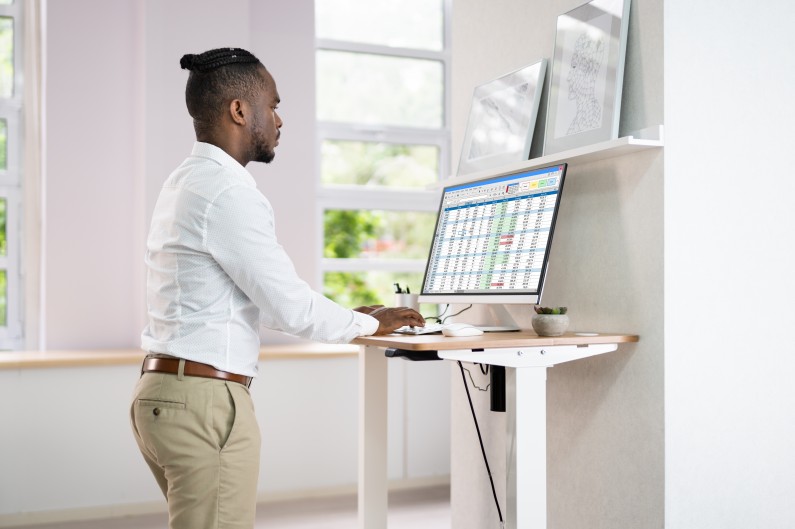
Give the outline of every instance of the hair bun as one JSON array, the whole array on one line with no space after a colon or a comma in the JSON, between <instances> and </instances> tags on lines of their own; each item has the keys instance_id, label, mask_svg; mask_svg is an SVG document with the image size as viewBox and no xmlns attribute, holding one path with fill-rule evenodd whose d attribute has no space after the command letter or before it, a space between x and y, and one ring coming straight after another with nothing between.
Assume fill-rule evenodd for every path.
<instances>
[{"instance_id":1,"label":"hair bun","mask_svg":"<svg viewBox=\"0 0 795 529\"><path fill-rule=\"evenodd\" d=\"M181 58L180 63L182 69L186 69L192 72L203 73L210 72L218 68L235 64L239 65L252 64L256 64L260 62L252 53L240 48L220 48L207 51L200 54L186 54Z\"/></svg>"},{"instance_id":2,"label":"hair bun","mask_svg":"<svg viewBox=\"0 0 795 529\"><path fill-rule=\"evenodd\" d=\"M181 68L186 70L193 71L197 56L194 54L185 54L180 60L180 64Z\"/></svg>"}]
</instances>

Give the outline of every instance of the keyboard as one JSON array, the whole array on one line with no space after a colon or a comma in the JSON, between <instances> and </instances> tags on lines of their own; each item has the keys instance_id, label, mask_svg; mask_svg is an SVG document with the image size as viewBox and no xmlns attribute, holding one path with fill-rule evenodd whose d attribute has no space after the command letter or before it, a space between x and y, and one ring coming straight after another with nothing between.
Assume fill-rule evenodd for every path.
<instances>
[{"instance_id":1,"label":"keyboard","mask_svg":"<svg viewBox=\"0 0 795 529\"><path fill-rule=\"evenodd\" d=\"M401 327L392 332L401 334L414 335L418 335L434 333L441 333L442 329L444 325L440 323L434 324L427 324L423 327L413 327L407 326Z\"/></svg>"}]
</instances>

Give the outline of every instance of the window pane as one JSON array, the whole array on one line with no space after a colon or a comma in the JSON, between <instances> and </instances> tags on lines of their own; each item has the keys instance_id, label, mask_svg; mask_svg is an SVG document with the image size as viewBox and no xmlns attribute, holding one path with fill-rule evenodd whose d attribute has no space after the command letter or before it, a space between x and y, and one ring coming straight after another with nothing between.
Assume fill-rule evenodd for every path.
<instances>
[{"instance_id":1,"label":"window pane","mask_svg":"<svg viewBox=\"0 0 795 529\"><path fill-rule=\"evenodd\" d=\"M443 65L440 61L382 56L358 53L319 50L317 54L317 97L318 119L328 121L427 128L441 128L443 124Z\"/></svg>"},{"instance_id":2,"label":"window pane","mask_svg":"<svg viewBox=\"0 0 795 529\"><path fill-rule=\"evenodd\" d=\"M423 273L370 271L371 272L325 272L324 277L324 294L328 297L341 305L350 308L366 305L381 304L387 306L395 306L394 284L398 283L403 287L408 286L412 293L419 293L422 286ZM438 315L437 304L420 304L420 313L428 319Z\"/></svg>"},{"instance_id":3,"label":"window pane","mask_svg":"<svg viewBox=\"0 0 795 529\"><path fill-rule=\"evenodd\" d=\"M0 198L0 256L7 256L7 199L3 198Z\"/></svg>"},{"instance_id":4,"label":"window pane","mask_svg":"<svg viewBox=\"0 0 795 529\"><path fill-rule=\"evenodd\" d=\"M427 213L396 211L358 210L326 210L324 214L324 258L335 258L427 259L436 219L435 213Z\"/></svg>"},{"instance_id":5,"label":"window pane","mask_svg":"<svg viewBox=\"0 0 795 529\"><path fill-rule=\"evenodd\" d=\"M315 4L317 37L389 46L433 50L438 51L443 49L443 0L316 0Z\"/></svg>"},{"instance_id":6,"label":"window pane","mask_svg":"<svg viewBox=\"0 0 795 529\"><path fill-rule=\"evenodd\" d=\"M8 98L13 96L14 74L14 62L13 58L14 54L14 40L13 36L14 32L14 22L12 17L0 17L0 97Z\"/></svg>"},{"instance_id":7,"label":"window pane","mask_svg":"<svg viewBox=\"0 0 795 529\"><path fill-rule=\"evenodd\" d=\"M7 292L7 270L0 270L0 327L7 327L7 299L8 301Z\"/></svg>"},{"instance_id":8,"label":"window pane","mask_svg":"<svg viewBox=\"0 0 795 529\"><path fill-rule=\"evenodd\" d=\"M7 121L4 119L0 119L0 170L7 170Z\"/></svg>"},{"instance_id":9,"label":"window pane","mask_svg":"<svg viewBox=\"0 0 795 529\"><path fill-rule=\"evenodd\" d=\"M322 145L321 162L321 181L325 184L363 185L412 188L425 188L437 180L439 154L439 148L435 146L419 145L408 145L368 142L325 140Z\"/></svg>"}]
</instances>

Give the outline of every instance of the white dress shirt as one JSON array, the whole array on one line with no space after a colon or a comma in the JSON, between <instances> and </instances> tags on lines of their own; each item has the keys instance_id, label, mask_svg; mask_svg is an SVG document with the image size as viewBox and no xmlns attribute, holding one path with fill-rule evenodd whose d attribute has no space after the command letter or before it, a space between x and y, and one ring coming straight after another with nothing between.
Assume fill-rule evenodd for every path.
<instances>
[{"instance_id":1,"label":"white dress shirt","mask_svg":"<svg viewBox=\"0 0 795 529\"><path fill-rule=\"evenodd\" d=\"M147 299L149 323L142 333L142 349L212 365L218 369L247 376L256 376L259 353L259 325L309 339L333 343L346 343L358 336L375 334L379 324L375 318L340 306L314 291L298 277L291 261L276 239L273 212L270 204L257 188L253 178L247 170L223 150L211 144L196 142L191 155L166 179L155 207L147 243Z\"/></svg>"}]
</instances>

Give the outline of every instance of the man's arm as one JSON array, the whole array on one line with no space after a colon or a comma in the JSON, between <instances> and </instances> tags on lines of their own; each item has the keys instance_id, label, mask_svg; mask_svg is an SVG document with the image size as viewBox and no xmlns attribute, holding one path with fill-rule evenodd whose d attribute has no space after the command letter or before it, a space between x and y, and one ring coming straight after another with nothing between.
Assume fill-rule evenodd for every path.
<instances>
[{"instance_id":1,"label":"man's arm","mask_svg":"<svg viewBox=\"0 0 795 529\"><path fill-rule=\"evenodd\" d=\"M267 327L310 339L329 342L348 342L358 336L373 333L386 334L403 325L422 325L422 316L410 309L396 309L372 308L369 315L377 321L377 328L372 319L342 307L312 290L297 274L292 262L276 239L271 207L257 189L234 185L216 198L207 214L206 248L233 281L262 312L263 322Z\"/></svg>"}]
</instances>

